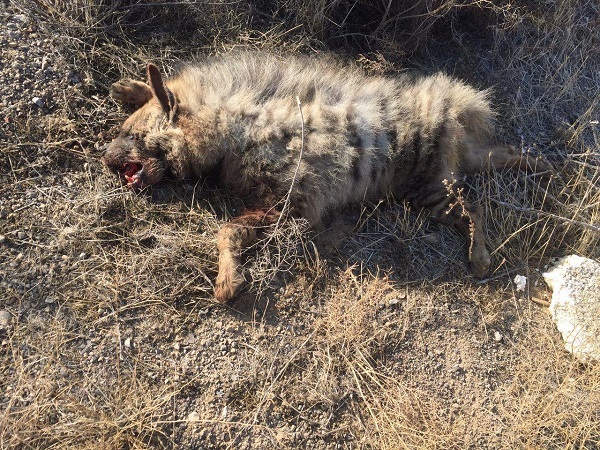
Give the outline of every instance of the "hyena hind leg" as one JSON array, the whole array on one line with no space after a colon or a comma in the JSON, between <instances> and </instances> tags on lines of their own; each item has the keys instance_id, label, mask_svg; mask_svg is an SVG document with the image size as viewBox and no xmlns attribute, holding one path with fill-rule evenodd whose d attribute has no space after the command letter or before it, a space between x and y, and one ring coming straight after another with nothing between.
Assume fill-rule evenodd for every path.
<instances>
[{"instance_id":1,"label":"hyena hind leg","mask_svg":"<svg viewBox=\"0 0 600 450\"><path fill-rule=\"evenodd\" d=\"M214 294L217 301L221 303L226 303L236 295L244 285L245 281L242 271L241 257L243 250L256 241L258 228L275 222L277 215L273 212L267 212L259 210L247 211L223 226L219 231L217 237L217 245L219 253L218 266L218 273L216 281Z\"/></svg>"},{"instance_id":2,"label":"hyena hind leg","mask_svg":"<svg viewBox=\"0 0 600 450\"><path fill-rule=\"evenodd\" d=\"M549 165L540 158L519 151L512 145L493 144L493 145L483 143L478 139L465 134L462 140L464 152L461 156L460 167L462 172L469 174L479 173L491 170L492 168L500 170L505 169L517 169L538 172L545 172L551 169Z\"/></svg>"},{"instance_id":3,"label":"hyena hind leg","mask_svg":"<svg viewBox=\"0 0 600 450\"><path fill-rule=\"evenodd\" d=\"M480 278L487 274L491 263L490 255L486 247L486 242L484 232L483 215L482 208L477 204L469 202L456 193L456 186L448 186L444 189L437 186L431 186L431 190L413 200L414 206L428 208L431 212L431 217L438 222L447 225L456 227L466 237L468 246L468 256L474 275Z\"/></svg>"}]
</instances>

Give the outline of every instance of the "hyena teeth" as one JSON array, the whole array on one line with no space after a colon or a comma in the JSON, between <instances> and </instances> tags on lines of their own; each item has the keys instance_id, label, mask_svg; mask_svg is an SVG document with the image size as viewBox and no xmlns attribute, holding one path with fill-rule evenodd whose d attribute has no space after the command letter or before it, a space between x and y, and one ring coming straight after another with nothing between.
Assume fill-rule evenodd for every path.
<instances>
[{"instance_id":1,"label":"hyena teeth","mask_svg":"<svg viewBox=\"0 0 600 450\"><path fill-rule=\"evenodd\" d=\"M278 205L287 204L292 215L305 218L316 228L332 213L348 205L381 198L389 194L411 202L413 206L431 210L433 219L460 228L468 239L469 259L477 276L484 276L490 267L490 256L485 243L481 208L464 200L460 194L462 175L492 168L535 168L541 172L549 170L546 164L509 146L492 143L493 117L487 94L442 74L419 78L366 76L357 66L342 63L332 57L301 57L285 58L259 53L237 53L209 60L202 64L188 66L164 82L156 66L148 64L148 83L126 80L113 84L111 92L115 99L133 104L138 108L124 123L121 134L108 147L102 159L109 168L121 173L133 189L161 182L166 170L181 180L212 174L233 193L250 199L249 209L222 227L218 234L219 270L216 286L216 298L224 303L236 295L243 283L240 255L256 238L261 227L279 220Z\"/></svg>"}]
</instances>

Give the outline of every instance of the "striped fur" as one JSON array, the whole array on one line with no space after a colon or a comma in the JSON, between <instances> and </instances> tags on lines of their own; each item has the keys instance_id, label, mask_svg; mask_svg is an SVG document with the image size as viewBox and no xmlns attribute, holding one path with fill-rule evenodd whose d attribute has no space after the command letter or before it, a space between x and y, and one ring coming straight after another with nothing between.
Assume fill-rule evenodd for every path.
<instances>
[{"instance_id":1,"label":"striped fur","mask_svg":"<svg viewBox=\"0 0 600 450\"><path fill-rule=\"evenodd\" d=\"M140 107L125 122L119 135L109 146L102 160L135 189L158 183L167 172L180 179L190 179L212 174L235 194L249 200L247 211L224 226L218 234L219 268L215 291L216 300L223 302L232 298L243 283L240 259L241 251L256 239L256 228L276 221L285 196L290 193L290 212L318 227L327 215L347 205L392 194L396 199L406 199L417 207L428 208L436 220L458 226L469 239L469 256L475 275L483 276L489 268L490 260L483 234L480 206L458 203L443 181L454 180L457 172L472 173L490 167L534 166L535 161L518 154L512 146L490 145L493 117L487 94L442 74L419 78L404 76L391 78L367 76L357 68L328 57L313 58L303 57L282 59L268 54L246 53L215 58L203 64L187 66L164 83L155 65L148 66L148 84L126 79L114 84L111 91L113 98Z\"/></svg>"}]
</instances>

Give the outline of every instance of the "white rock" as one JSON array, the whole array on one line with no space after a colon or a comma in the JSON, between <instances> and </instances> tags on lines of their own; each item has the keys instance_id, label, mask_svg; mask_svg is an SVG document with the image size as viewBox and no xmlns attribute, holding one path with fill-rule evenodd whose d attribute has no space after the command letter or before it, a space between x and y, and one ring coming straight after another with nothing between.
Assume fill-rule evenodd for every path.
<instances>
[{"instance_id":1,"label":"white rock","mask_svg":"<svg viewBox=\"0 0 600 450\"><path fill-rule=\"evenodd\" d=\"M12 316L9 311L4 310L0 310L0 331L2 331L8 329L12 320Z\"/></svg>"},{"instance_id":2,"label":"white rock","mask_svg":"<svg viewBox=\"0 0 600 450\"><path fill-rule=\"evenodd\" d=\"M131 348L132 346L132 341L131 337L127 337L124 342L124 346L127 348Z\"/></svg>"},{"instance_id":3,"label":"white rock","mask_svg":"<svg viewBox=\"0 0 600 450\"><path fill-rule=\"evenodd\" d=\"M527 283L527 277L526 277L522 275L516 275L513 281L514 281L516 287L516 291L519 292L524 291L526 287Z\"/></svg>"},{"instance_id":4,"label":"white rock","mask_svg":"<svg viewBox=\"0 0 600 450\"><path fill-rule=\"evenodd\" d=\"M495 331L494 334L494 340L497 342L501 342L503 337L501 333L499 331Z\"/></svg>"},{"instance_id":5,"label":"white rock","mask_svg":"<svg viewBox=\"0 0 600 450\"><path fill-rule=\"evenodd\" d=\"M38 97L33 97L32 99L32 103L41 108L42 107L44 106L44 100Z\"/></svg>"},{"instance_id":6,"label":"white rock","mask_svg":"<svg viewBox=\"0 0 600 450\"><path fill-rule=\"evenodd\" d=\"M550 304L550 311L553 319L564 340L566 349L582 362L600 361L600 263L593 260L575 255L569 255L559 260L553 268L543 274L545 280L554 292Z\"/></svg>"},{"instance_id":7,"label":"white rock","mask_svg":"<svg viewBox=\"0 0 600 450\"><path fill-rule=\"evenodd\" d=\"M196 411L192 411L188 416L187 419L190 422L196 422L200 420L200 416Z\"/></svg>"},{"instance_id":8,"label":"white rock","mask_svg":"<svg viewBox=\"0 0 600 450\"><path fill-rule=\"evenodd\" d=\"M19 22L23 24L25 24L29 22L29 17L23 14L17 14L12 17L12 19Z\"/></svg>"}]
</instances>

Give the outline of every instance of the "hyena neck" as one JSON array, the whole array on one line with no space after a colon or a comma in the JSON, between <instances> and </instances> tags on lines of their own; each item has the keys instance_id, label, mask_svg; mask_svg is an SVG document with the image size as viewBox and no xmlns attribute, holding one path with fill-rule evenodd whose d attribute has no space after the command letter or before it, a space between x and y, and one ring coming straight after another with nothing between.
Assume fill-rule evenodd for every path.
<instances>
[{"instance_id":1,"label":"hyena neck","mask_svg":"<svg viewBox=\"0 0 600 450\"><path fill-rule=\"evenodd\" d=\"M186 166L183 170L180 178L198 178L214 170L219 164L231 154L239 152L244 146L243 130L245 126L221 111L216 111L206 106L191 115L182 115L179 120L179 125L185 137L186 145Z\"/></svg>"}]
</instances>

